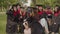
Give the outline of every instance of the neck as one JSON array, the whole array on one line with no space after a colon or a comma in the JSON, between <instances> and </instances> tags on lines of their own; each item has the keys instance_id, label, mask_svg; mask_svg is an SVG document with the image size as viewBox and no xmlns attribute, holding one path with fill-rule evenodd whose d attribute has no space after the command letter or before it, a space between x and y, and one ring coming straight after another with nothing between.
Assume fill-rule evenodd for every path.
<instances>
[{"instance_id":1,"label":"neck","mask_svg":"<svg viewBox=\"0 0 60 34\"><path fill-rule=\"evenodd\" d=\"M30 28L28 27L24 28L28 30Z\"/></svg>"}]
</instances>

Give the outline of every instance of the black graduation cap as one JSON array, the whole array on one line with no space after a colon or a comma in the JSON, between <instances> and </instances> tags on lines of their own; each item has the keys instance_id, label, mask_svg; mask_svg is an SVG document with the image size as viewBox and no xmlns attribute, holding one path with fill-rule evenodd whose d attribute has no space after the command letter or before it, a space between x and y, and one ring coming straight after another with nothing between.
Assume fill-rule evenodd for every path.
<instances>
[{"instance_id":1,"label":"black graduation cap","mask_svg":"<svg viewBox=\"0 0 60 34\"><path fill-rule=\"evenodd\" d=\"M16 6L16 4L11 5L14 6Z\"/></svg>"},{"instance_id":2,"label":"black graduation cap","mask_svg":"<svg viewBox=\"0 0 60 34\"><path fill-rule=\"evenodd\" d=\"M55 7L59 7L59 5L55 5Z\"/></svg>"},{"instance_id":3,"label":"black graduation cap","mask_svg":"<svg viewBox=\"0 0 60 34\"><path fill-rule=\"evenodd\" d=\"M27 7L30 8L34 8L32 7Z\"/></svg>"},{"instance_id":4,"label":"black graduation cap","mask_svg":"<svg viewBox=\"0 0 60 34\"><path fill-rule=\"evenodd\" d=\"M39 7L41 7L39 6L43 7L43 5L35 5Z\"/></svg>"},{"instance_id":5,"label":"black graduation cap","mask_svg":"<svg viewBox=\"0 0 60 34\"><path fill-rule=\"evenodd\" d=\"M26 9L31 10L33 9L33 7L29 7Z\"/></svg>"},{"instance_id":6,"label":"black graduation cap","mask_svg":"<svg viewBox=\"0 0 60 34\"><path fill-rule=\"evenodd\" d=\"M59 11L60 11L60 6L56 9Z\"/></svg>"},{"instance_id":7,"label":"black graduation cap","mask_svg":"<svg viewBox=\"0 0 60 34\"><path fill-rule=\"evenodd\" d=\"M25 8L23 7L19 7L23 9Z\"/></svg>"},{"instance_id":8,"label":"black graduation cap","mask_svg":"<svg viewBox=\"0 0 60 34\"><path fill-rule=\"evenodd\" d=\"M14 4L13 3L12 8L16 7L16 4Z\"/></svg>"},{"instance_id":9,"label":"black graduation cap","mask_svg":"<svg viewBox=\"0 0 60 34\"><path fill-rule=\"evenodd\" d=\"M37 10L37 8L35 7L33 7L33 10Z\"/></svg>"},{"instance_id":10,"label":"black graduation cap","mask_svg":"<svg viewBox=\"0 0 60 34\"><path fill-rule=\"evenodd\" d=\"M16 5L17 7L18 5L21 6L18 2Z\"/></svg>"}]
</instances>

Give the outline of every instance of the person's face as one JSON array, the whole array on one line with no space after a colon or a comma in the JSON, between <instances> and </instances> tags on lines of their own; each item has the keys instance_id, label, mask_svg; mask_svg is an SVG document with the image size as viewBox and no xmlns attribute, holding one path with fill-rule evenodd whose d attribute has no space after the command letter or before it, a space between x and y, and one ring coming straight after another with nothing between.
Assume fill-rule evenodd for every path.
<instances>
[{"instance_id":1,"label":"person's face","mask_svg":"<svg viewBox=\"0 0 60 34\"><path fill-rule=\"evenodd\" d=\"M39 6L39 10L42 10L44 8L40 7Z\"/></svg>"},{"instance_id":2,"label":"person's face","mask_svg":"<svg viewBox=\"0 0 60 34\"><path fill-rule=\"evenodd\" d=\"M11 9L13 7L11 6L8 8Z\"/></svg>"},{"instance_id":3,"label":"person's face","mask_svg":"<svg viewBox=\"0 0 60 34\"><path fill-rule=\"evenodd\" d=\"M21 12L24 12L24 9L21 8Z\"/></svg>"},{"instance_id":4,"label":"person's face","mask_svg":"<svg viewBox=\"0 0 60 34\"><path fill-rule=\"evenodd\" d=\"M38 8L38 6L35 7Z\"/></svg>"},{"instance_id":5,"label":"person's face","mask_svg":"<svg viewBox=\"0 0 60 34\"><path fill-rule=\"evenodd\" d=\"M58 7L54 7L56 8L53 10L57 11Z\"/></svg>"},{"instance_id":6,"label":"person's face","mask_svg":"<svg viewBox=\"0 0 60 34\"><path fill-rule=\"evenodd\" d=\"M17 8L15 7L12 9L15 11L17 11Z\"/></svg>"},{"instance_id":7,"label":"person's face","mask_svg":"<svg viewBox=\"0 0 60 34\"><path fill-rule=\"evenodd\" d=\"M36 12L37 14L38 10L39 9L33 9L34 14Z\"/></svg>"},{"instance_id":8,"label":"person's face","mask_svg":"<svg viewBox=\"0 0 60 34\"><path fill-rule=\"evenodd\" d=\"M18 5L17 8L18 9L21 7Z\"/></svg>"},{"instance_id":9,"label":"person's face","mask_svg":"<svg viewBox=\"0 0 60 34\"><path fill-rule=\"evenodd\" d=\"M51 9L47 9L47 11L51 11Z\"/></svg>"}]
</instances>

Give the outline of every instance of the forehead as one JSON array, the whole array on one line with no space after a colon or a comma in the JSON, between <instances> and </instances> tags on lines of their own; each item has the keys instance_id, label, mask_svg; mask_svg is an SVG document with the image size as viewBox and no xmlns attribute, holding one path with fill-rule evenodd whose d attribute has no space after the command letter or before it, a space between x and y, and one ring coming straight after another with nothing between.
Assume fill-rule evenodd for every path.
<instances>
[{"instance_id":1,"label":"forehead","mask_svg":"<svg viewBox=\"0 0 60 34\"><path fill-rule=\"evenodd\" d=\"M59 8L57 6L54 8Z\"/></svg>"},{"instance_id":2,"label":"forehead","mask_svg":"<svg viewBox=\"0 0 60 34\"><path fill-rule=\"evenodd\" d=\"M12 8L17 8L15 6Z\"/></svg>"},{"instance_id":3,"label":"forehead","mask_svg":"<svg viewBox=\"0 0 60 34\"><path fill-rule=\"evenodd\" d=\"M41 7L43 6L39 6L39 8Z\"/></svg>"}]
</instances>

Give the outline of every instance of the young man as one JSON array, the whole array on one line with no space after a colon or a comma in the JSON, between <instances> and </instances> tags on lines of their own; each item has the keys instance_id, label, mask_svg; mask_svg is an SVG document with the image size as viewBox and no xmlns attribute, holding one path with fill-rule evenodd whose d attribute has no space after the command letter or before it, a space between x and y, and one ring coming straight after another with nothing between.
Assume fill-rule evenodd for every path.
<instances>
[{"instance_id":1,"label":"young man","mask_svg":"<svg viewBox=\"0 0 60 34\"><path fill-rule=\"evenodd\" d=\"M51 29L52 25L52 12L51 7L48 6L46 9L45 13L47 14L47 20L48 24L49 32L51 32L52 28Z\"/></svg>"}]
</instances>

